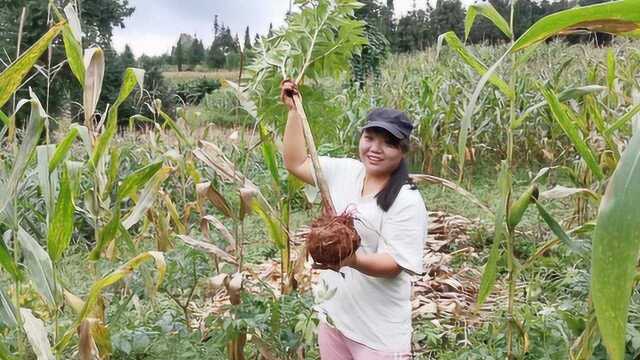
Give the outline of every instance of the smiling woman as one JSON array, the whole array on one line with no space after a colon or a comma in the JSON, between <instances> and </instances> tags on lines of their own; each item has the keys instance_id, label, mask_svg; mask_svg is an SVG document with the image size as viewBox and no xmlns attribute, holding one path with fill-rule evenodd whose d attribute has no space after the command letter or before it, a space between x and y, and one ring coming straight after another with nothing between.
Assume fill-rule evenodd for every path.
<instances>
[{"instance_id":1,"label":"smiling woman","mask_svg":"<svg viewBox=\"0 0 640 360\"><path fill-rule=\"evenodd\" d=\"M405 114L394 109L373 109L367 117L367 124L363 127L359 143L359 159L320 157L320 163L336 212L353 214L355 228L361 240L359 249L337 265L328 265L320 268L335 270L321 272L320 279L335 295L317 306L316 310L323 321L319 329L319 346L322 359L411 359L411 289L410 274L423 272L422 255L427 226L427 214L423 199L409 179L405 158L413 126ZM282 100L290 110L284 136L284 163L289 172L309 184L315 184L311 160L306 155L301 119L296 110L296 105L290 95L297 90L292 82L282 82Z\"/></svg>"}]
</instances>

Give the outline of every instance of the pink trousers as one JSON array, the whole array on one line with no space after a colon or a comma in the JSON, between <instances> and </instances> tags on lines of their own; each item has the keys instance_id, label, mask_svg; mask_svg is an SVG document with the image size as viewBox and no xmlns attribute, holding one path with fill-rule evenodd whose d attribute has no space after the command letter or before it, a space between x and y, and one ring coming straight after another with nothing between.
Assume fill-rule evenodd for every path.
<instances>
[{"instance_id":1,"label":"pink trousers","mask_svg":"<svg viewBox=\"0 0 640 360\"><path fill-rule=\"evenodd\" d=\"M321 360L410 360L412 357L410 352L387 352L375 350L345 337L340 331L321 321L318 328L318 340Z\"/></svg>"}]
</instances>

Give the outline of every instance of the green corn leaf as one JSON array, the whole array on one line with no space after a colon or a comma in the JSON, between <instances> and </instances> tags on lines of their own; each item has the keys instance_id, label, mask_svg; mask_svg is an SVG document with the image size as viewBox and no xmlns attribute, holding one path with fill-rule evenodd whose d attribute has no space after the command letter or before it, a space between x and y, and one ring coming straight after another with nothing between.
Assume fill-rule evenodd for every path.
<instances>
[{"instance_id":1,"label":"green corn leaf","mask_svg":"<svg viewBox=\"0 0 640 360\"><path fill-rule=\"evenodd\" d=\"M45 203L47 215L52 215L55 203L55 199L57 195L58 183L58 172L49 173L49 167L50 161L55 151L56 146L52 144L47 145L40 145L36 147L37 167L37 171L39 184Z\"/></svg>"},{"instance_id":2,"label":"green corn leaf","mask_svg":"<svg viewBox=\"0 0 640 360\"><path fill-rule=\"evenodd\" d=\"M563 243L573 250L576 247L574 242L569 236L562 228L560 225L546 209L537 201L535 201L539 214L552 231L558 238Z\"/></svg>"},{"instance_id":3,"label":"green corn leaf","mask_svg":"<svg viewBox=\"0 0 640 360\"><path fill-rule=\"evenodd\" d=\"M614 89L614 83L616 76L616 63L615 54L613 50L612 49L608 49L607 54L607 85L610 92L613 93Z\"/></svg>"},{"instance_id":4,"label":"green corn leaf","mask_svg":"<svg viewBox=\"0 0 640 360\"><path fill-rule=\"evenodd\" d=\"M569 138L576 149L576 150L585 161L592 172L598 179L603 179L604 177L603 171L591 149L582 137L579 129L562 104L561 104L556 95L551 89L543 89L542 91L554 119L560 126L564 132Z\"/></svg>"},{"instance_id":5,"label":"green corn leaf","mask_svg":"<svg viewBox=\"0 0 640 360\"><path fill-rule=\"evenodd\" d=\"M254 199L250 205L252 210L257 213L263 221L267 227L268 232L271 238L275 244L280 250L284 249L286 245L285 242L284 230L282 228L279 221L274 217L270 215L268 211L261 205L260 201Z\"/></svg>"},{"instance_id":6,"label":"green corn leaf","mask_svg":"<svg viewBox=\"0 0 640 360\"><path fill-rule=\"evenodd\" d=\"M124 74L124 78L120 90L118 97L109 110L107 116L107 121L105 130L99 137L91 158L91 165L95 168L107 149L112 139L117 132L118 110L119 106L125 101L137 84L142 88L144 79L144 70L132 68L127 68Z\"/></svg>"},{"instance_id":7,"label":"green corn leaf","mask_svg":"<svg viewBox=\"0 0 640 360\"><path fill-rule=\"evenodd\" d=\"M69 132L61 142L56 146L55 151L50 160L48 165L48 169L49 173L53 172L62 161L63 161L70 150L73 144L73 142L78 135L79 131L77 127L72 127Z\"/></svg>"},{"instance_id":8,"label":"green corn leaf","mask_svg":"<svg viewBox=\"0 0 640 360\"><path fill-rule=\"evenodd\" d=\"M612 360L622 360L625 356L625 336L632 285L635 274L640 243L640 208L637 204L640 200L640 152L640 134L635 134L631 139L619 162L617 167L608 184L600 205L592 247L591 292L599 329L604 343Z\"/></svg>"},{"instance_id":9,"label":"green corn leaf","mask_svg":"<svg viewBox=\"0 0 640 360\"><path fill-rule=\"evenodd\" d=\"M117 181L120 164L120 158L121 152L120 148L111 148L109 167L107 177L108 175L107 184L104 190L108 193L111 193L112 187Z\"/></svg>"},{"instance_id":10,"label":"green corn leaf","mask_svg":"<svg viewBox=\"0 0 640 360\"><path fill-rule=\"evenodd\" d=\"M164 161L156 161L145 166L129 174L122 182L118 190L118 194L117 196L118 200L123 200L135 193L147 183L162 167Z\"/></svg>"},{"instance_id":11,"label":"green corn leaf","mask_svg":"<svg viewBox=\"0 0 640 360\"><path fill-rule=\"evenodd\" d=\"M565 102L572 99L578 99L588 95L600 92L606 90L607 88L603 86L597 85L589 85L585 86L568 88L564 90L558 94L558 98L560 102ZM547 101L542 101L526 109L511 125L512 129L515 129L521 126L525 119L532 113L536 110L541 108L547 105Z\"/></svg>"},{"instance_id":12,"label":"green corn leaf","mask_svg":"<svg viewBox=\"0 0 640 360\"><path fill-rule=\"evenodd\" d=\"M8 248L4 239L0 238L0 266L16 280L22 280L23 276L14 260L12 255ZM11 231L7 231L4 236L11 236Z\"/></svg>"},{"instance_id":13,"label":"green corn leaf","mask_svg":"<svg viewBox=\"0 0 640 360\"><path fill-rule=\"evenodd\" d=\"M55 287L53 268L51 260L47 253L38 243L34 238L23 229L19 227L17 234L18 241L24 253L24 263L27 273L32 281L36 290L50 306L55 306L60 296L60 289Z\"/></svg>"},{"instance_id":14,"label":"green corn leaf","mask_svg":"<svg viewBox=\"0 0 640 360\"><path fill-rule=\"evenodd\" d=\"M13 356L13 355L1 341L0 344L0 360L17 360L17 358Z\"/></svg>"},{"instance_id":15,"label":"green corn leaf","mask_svg":"<svg viewBox=\"0 0 640 360\"><path fill-rule=\"evenodd\" d=\"M0 120L5 127L7 127L7 128L11 126L11 121L7 115L2 111L0 109Z\"/></svg>"},{"instance_id":16,"label":"green corn leaf","mask_svg":"<svg viewBox=\"0 0 640 360\"><path fill-rule=\"evenodd\" d=\"M24 78L29 72L36 62L48 47L55 37L59 34L65 23L59 23L54 26L34 44L28 49L14 62L0 74L0 108L10 99L12 95L20 86Z\"/></svg>"},{"instance_id":17,"label":"green corn leaf","mask_svg":"<svg viewBox=\"0 0 640 360\"><path fill-rule=\"evenodd\" d=\"M536 22L523 34L517 40L510 49L510 53L515 52L542 41L556 34L577 29L584 29L636 37L640 35L640 13L637 0L622 0L580 7L574 7L570 9L554 13L544 17Z\"/></svg>"},{"instance_id":18,"label":"green corn leaf","mask_svg":"<svg viewBox=\"0 0 640 360\"><path fill-rule=\"evenodd\" d=\"M139 221L153 204L158 195L162 182L167 178L173 169L171 167L165 166L160 169L147 183L135 205L127 217L123 220L122 224L127 230Z\"/></svg>"},{"instance_id":19,"label":"green corn leaf","mask_svg":"<svg viewBox=\"0 0 640 360\"><path fill-rule=\"evenodd\" d=\"M497 264L500 254L499 250L500 244L505 236L506 228L506 215L511 189L511 177L508 165L506 161L502 161L501 166L500 173L498 177L498 185L500 192L500 197L496 205L495 230L494 240L491 247L490 254L484 269L480 284L476 306L477 309L482 305L492 290L496 280L497 272Z\"/></svg>"},{"instance_id":20,"label":"green corn leaf","mask_svg":"<svg viewBox=\"0 0 640 360\"><path fill-rule=\"evenodd\" d=\"M1 287L0 289L0 323L12 328L18 325L18 323L16 314L16 310L10 299Z\"/></svg>"},{"instance_id":21,"label":"green corn leaf","mask_svg":"<svg viewBox=\"0 0 640 360\"><path fill-rule=\"evenodd\" d=\"M277 163L276 153L277 151L274 144L272 139L269 135L267 128L261 123L259 123L260 138L262 145L262 152L265 163L275 185L276 189L279 189L280 178Z\"/></svg>"},{"instance_id":22,"label":"green corn leaf","mask_svg":"<svg viewBox=\"0 0 640 360\"><path fill-rule=\"evenodd\" d=\"M82 87L85 83L85 69L83 61L82 35L79 18L72 3L69 3L64 9L65 14L68 21L62 31L66 56L71 70L74 75Z\"/></svg>"},{"instance_id":23,"label":"green corn leaf","mask_svg":"<svg viewBox=\"0 0 640 360\"><path fill-rule=\"evenodd\" d=\"M134 115L129 118L129 131L132 132L134 131L134 124L137 122L147 123L154 124L155 122L154 120L142 115L138 114Z\"/></svg>"},{"instance_id":24,"label":"green corn leaf","mask_svg":"<svg viewBox=\"0 0 640 360\"><path fill-rule=\"evenodd\" d=\"M476 16L478 14L487 18L488 19L509 38L514 37L508 23L497 11L491 4L487 2L471 4L467 9L467 12L465 20L465 41L467 40Z\"/></svg>"},{"instance_id":25,"label":"green corn leaf","mask_svg":"<svg viewBox=\"0 0 640 360\"><path fill-rule=\"evenodd\" d=\"M610 127L605 130L605 135L611 135L614 131L618 130L631 121L640 111L640 104L635 106L624 115L614 122Z\"/></svg>"},{"instance_id":26,"label":"green corn leaf","mask_svg":"<svg viewBox=\"0 0 640 360\"><path fill-rule=\"evenodd\" d=\"M112 217L108 224L103 227L99 233L99 237L96 242L96 245L92 251L89 255L89 259L95 261L99 259L104 249L112 240L116 238L120 229L121 222L120 221L120 207L118 203L116 203L113 209Z\"/></svg>"},{"instance_id":27,"label":"green corn leaf","mask_svg":"<svg viewBox=\"0 0 640 360\"><path fill-rule=\"evenodd\" d=\"M446 32L438 37L438 49L440 49L443 40L446 40L448 45L458 53L460 57L480 75L482 76L487 74L488 68L473 55L471 54L453 31ZM512 99L514 98L513 92L505 81L497 75L493 73L489 75L488 81L498 88L506 96Z\"/></svg>"},{"instance_id":28,"label":"green corn leaf","mask_svg":"<svg viewBox=\"0 0 640 360\"><path fill-rule=\"evenodd\" d=\"M0 199L0 213L3 213L7 205L13 201L19 184L22 179L27 166L28 161L31 157L39 140L44 124L46 114L37 96L30 90L31 98L31 112L28 125L13 166L8 182L3 187L0 183L0 194L4 194Z\"/></svg>"},{"instance_id":29,"label":"green corn leaf","mask_svg":"<svg viewBox=\"0 0 640 360\"><path fill-rule=\"evenodd\" d=\"M48 234L48 241L47 246L51 260L55 263L61 259L64 252L68 247L71 239L74 227L74 209L75 209L71 182L69 178L67 169L63 169L60 184L60 188L52 218L49 225Z\"/></svg>"},{"instance_id":30,"label":"green corn leaf","mask_svg":"<svg viewBox=\"0 0 640 360\"><path fill-rule=\"evenodd\" d=\"M161 110L158 112L165 122L164 124L169 126L175 133L181 143L185 144L191 148L192 144L190 140L186 137L180 128L171 117Z\"/></svg>"},{"instance_id":31,"label":"green corn leaf","mask_svg":"<svg viewBox=\"0 0 640 360\"><path fill-rule=\"evenodd\" d=\"M464 172L465 154L466 145L472 118L480 94L486 83L490 78L502 62L506 58L508 53L505 53L491 66L481 78L475 88L468 103L465 107L465 109L461 123L458 139L458 163L461 180Z\"/></svg>"},{"instance_id":32,"label":"green corn leaf","mask_svg":"<svg viewBox=\"0 0 640 360\"><path fill-rule=\"evenodd\" d=\"M103 289L120 281L129 275L142 264L150 260L154 260L157 269L156 284L156 291L161 284L165 274L166 268L166 264L163 253L154 251L149 251L141 254L128 261L115 270L93 284L90 289L81 311L78 317L56 345L55 349L59 352L64 350L77 330L78 326L94 311L101 293Z\"/></svg>"}]
</instances>

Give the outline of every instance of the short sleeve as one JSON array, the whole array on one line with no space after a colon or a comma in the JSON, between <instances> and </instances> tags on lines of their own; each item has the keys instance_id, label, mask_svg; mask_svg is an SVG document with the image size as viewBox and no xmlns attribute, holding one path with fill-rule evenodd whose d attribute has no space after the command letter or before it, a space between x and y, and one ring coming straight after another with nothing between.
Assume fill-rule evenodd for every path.
<instances>
[{"instance_id":1,"label":"short sleeve","mask_svg":"<svg viewBox=\"0 0 640 360\"><path fill-rule=\"evenodd\" d=\"M427 227L428 223L427 211L421 196L417 190L412 190L404 188L400 193L387 213L383 215L384 218L381 231L381 249L391 255L400 267L413 274L421 274L424 272L423 265L423 259L424 245L427 235Z\"/></svg>"}]
</instances>

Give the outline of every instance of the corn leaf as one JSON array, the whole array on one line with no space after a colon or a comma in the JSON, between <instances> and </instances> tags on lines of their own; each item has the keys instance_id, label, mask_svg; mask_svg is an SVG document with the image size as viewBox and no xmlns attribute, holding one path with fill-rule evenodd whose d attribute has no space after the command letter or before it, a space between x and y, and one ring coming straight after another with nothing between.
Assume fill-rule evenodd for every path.
<instances>
[{"instance_id":1,"label":"corn leaf","mask_svg":"<svg viewBox=\"0 0 640 360\"><path fill-rule=\"evenodd\" d=\"M74 227L74 209L75 209L71 182L67 170L63 168L60 184L60 188L52 218L49 225L48 234L48 241L47 246L50 257L53 262L57 262L61 259L64 252L68 247L71 239Z\"/></svg>"},{"instance_id":2,"label":"corn leaf","mask_svg":"<svg viewBox=\"0 0 640 360\"><path fill-rule=\"evenodd\" d=\"M8 248L6 243L4 239L0 239L0 265L5 271L11 275L13 279L19 280L23 278L22 274L14 260L12 255ZM11 231L7 231L4 236L11 236Z\"/></svg>"},{"instance_id":3,"label":"corn leaf","mask_svg":"<svg viewBox=\"0 0 640 360\"><path fill-rule=\"evenodd\" d=\"M55 37L59 34L65 23L58 23L49 29L49 31L45 34L28 49L14 62L0 74L0 108L10 99L12 95L20 86L24 78L28 73L36 62L48 47Z\"/></svg>"},{"instance_id":4,"label":"corn leaf","mask_svg":"<svg viewBox=\"0 0 640 360\"><path fill-rule=\"evenodd\" d=\"M498 186L501 193L496 205L495 230L494 240L491 247L490 254L484 269L480 284L476 306L478 308L482 305L492 290L496 280L497 272L497 265L500 254L499 248L500 244L503 240L506 229L506 213L510 195L511 177L508 165L506 161L502 161L500 173L498 177Z\"/></svg>"},{"instance_id":5,"label":"corn leaf","mask_svg":"<svg viewBox=\"0 0 640 360\"><path fill-rule=\"evenodd\" d=\"M95 261L99 259L105 247L113 240L114 240L118 233L121 225L120 220L120 209L119 204L116 204L113 209L111 219L107 225L103 227L99 233L99 237L96 242L96 245L92 251L89 255L89 259Z\"/></svg>"},{"instance_id":6,"label":"corn leaf","mask_svg":"<svg viewBox=\"0 0 640 360\"><path fill-rule=\"evenodd\" d=\"M554 92L549 89L543 89L543 94L549 106L549 108L554 119L560 126L564 132L569 138L576 149L576 150L585 161L592 172L598 179L604 179L604 174L592 150L591 149L582 137L579 129L564 107L560 102Z\"/></svg>"},{"instance_id":7,"label":"corn leaf","mask_svg":"<svg viewBox=\"0 0 640 360\"><path fill-rule=\"evenodd\" d=\"M177 237L191 247L198 250L214 255L227 262L234 265L238 264L236 259L234 257L218 247L210 243L193 239L192 237L185 235L177 235Z\"/></svg>"},{"instance_id":8,"label":"corn leaf","mask_svg":"<svg viewBox=\"0 0 640 360\"><path fill-rule=\"evenodd\" d=\"M123 227L128 230L142 218L147 210L151 207L156 199L162 183L169 175L173 169L170 167L162 167L149 181L143 190L136 204L127 217L122 222Z\"/></svg>"},{"instance_id":9,"label":"corn leaf","mask_svg":"<svg viewBox=\"0 0 640 360\"><path fill-rule=\"evenodd\" d=\"M610 127L606 129L604 134L607 135L611 135L614 131L618 130L628 123L629 122L639 113L640 113L640 104L634 106L631 110L614 122Z\"/></svg>"},{"instance_id":10,"label":"corn leaf","mask_svg":"<svg viewBox=\"0 0 640 360\"><path fill-rule=\"evenodd\" d=\"M259 125L259 129L261 142L262 152L265 163L274 183L275 190L277 191L280 186L280 177L277 164L276 151L275 145L271 137L269 137L269 133L266 127L261 122Z\"/></svg>"},{"instance_id":11,"label":"corn leaf","mask_svg":"<svg viewBox=\"0 0 640 360\"><path fill-rule=\"evenodd\" d=\"M45 201L46 211L49 216L53 214L53 210L55 203L55 199L57 195L58 183L58 172L50 173L49 168L50 161L55 151L56 146L52 144L48 145L40 145L36 147L37 167L38 180L43 197Z\"/></svg>"},{"instance_id":12,"label":"corn leaf","mask_svg":"<svg viewBox=\"0 0 640 360\"><path fill-rule=\"evenodd\" d=\"M91 286L83 307L78 317L73 324L62 337L55 347L57 351L62 351L69 343L79 325L94 311L101 293L103 289L120 281L129 275L143 263L153 259L155 263L157 271L156 282L156 290L160 287L166 271L166 265L163 253L154 251L149 251L141 254L133 258L112 272L96 282Z\"/></svg>"},{"instance_id":13,"label":"corn leaf","mask_svg":"<svg viewBox=\"0 0 640 360\"><path fill-rule=\"evenodd\" d=\"M589 85L585 86L568 88L564 90L558 94L558 98L560 102L565 102L572 99L578 99L584 96L600 92L606 90L607 88L603 86L597 85ZM541 108L547 105L547 101L542 101L528 108L511 124L511 128L515 129L521 126L525 119L532 113L536 110Z\"/></svg>"},{"instance_id":14,"label":"corn leaf","mask_svg":"<svg viewBox=\"0 0 640 360\"><path fill-rule=\"evenodd\" d=\"M30 309L21 308L20 312L23 322L23 327L37 360L55 360L48 338L48 334L47 329L43 321L35 317Z\"/></svg>"},{"instance_id":15,"label":"corn leaf","mask_svg":"<svg viewBox=\"0 0 640 360\"><path fill-rule=\"evenodd\" d=\"M438 37L438 49L440 49L443 40L446 40L448 45L455 50L464 61L470 66L481 76L487 74L488 68L472 54L471 54L453 31L446 32ZM503 94L512 99L514 98L513 92L505 81L496 74L491 73L489 76L488 81L498 88Z\"/></svg>"},{"instance_id":16,"label":"corn leaf","mask_svg":"<svg viewBox=\"0 0 640 360\"><path fill-rule=\"evenodd\" d=\"M560 241L572 249L576 248L575 247L575 243L563 229L560 225L546 209L539 203L541 202L536 201L536 206L540 215L545 222Z\"/></svg>"},{"instance_id":17,"label":"corn leaf","mask_svg":"<svg viewBox=\"0 0 640 360\"><path fill-rule=\"evenodd\" d=\"M198 196L198 200L202 206L205 198L209 200L212 204L226 216L229 217L234 218L234 215L227 201L222 194L213 187L210 182L204 182L202 183L196 184L196 191Z\"/></svg>"},{"instance_id":18,"label":"corn leaf","mask_svg":"<svg viewBox=\"0 0 640 360\"><path fill-rule=\"evenodd\" d=\"M164 161L157 161L144 166L129 174L122 182L118 189L117 196L118 200L124 200L133 194L134 194L148 182L162 167Z\"/></svg>"},{"instance_id":19,"label":"corn leaf","mask_svg":"<svg viewBox=\"0 0 640 360\"><path fill-rule=\"evenodd\" d=\"M104 76L105 66L105 58L103 50L99 48L90 48L85 52L84 57L85 76L83 90L83 102L84 108L85 126L90 126L93 117L97 106L102 88L102 84Z\"/></svg>"},{"instance_id":20,"label":"corn leaf","mask_svg":"<svg viewBox=\"0 0 640 360\"><path fill-rule=\"evenodd\" d=\"M83 61L82 36L80 22L76 11L71 2L64 9L65 14L68 22L64 27L62 31L65 51L66 55L71 71L79 82L81 86L84 86L85 80L85 69Z\"/></svg>"},{"instance_id":21,"label":"corn leaf","mask_svg":"<svg viewBox=\"0 0 640 360\"><path fill-rule=\"evenodd\" d=\"M14 306L9 298L2 288L0 288L0 323L5 325L11 328L16 327L18 323L16 314L16 310Z\"/></svg>"},{"instance_id":22,"label":"corn leaf","mask_svg":"<svg viewBox=\"0 0 640 360\"><path fill-rule=\"evenodd\" d=\"M118 97L109 110L107 116L107 121L105 130L99 137L91 158L91 163L93 167L97 167L98 163L106 151L113 137L117 131L118 111L119 106L125 101L137 84L142 88L144 79L144 70L132 68L127 68L124 74L124 78L120 90Z\"/></svg>"},{"instance_id":23,"label":"corn leaf","mask_svg":"<svg viewBox=\"0 0 640 360\"><path fill-rule=\"evenodd\" d=\"M640 197L640 135L635 134L631 139L626 150L623 154L613 175L608 184L600 205L592 247L591 286L591 293L600 332L611 359L622 360L625 355L625 335L632 284L636 271L637 258L640 247L640 208L638 204Z\"/></svg>"},{"instance_id":24,"label":"corn leaf","mask_svg":"<svg viewBox=\"0 0 640 360\"><path fill-rule=\"evenodd\" d=\"M7 184L0 184L0 193L5 195L0 197L0 213L3 213L7 205L14 200L19 183L22 179L27 166L28 161L31 157L39 140L44 124L46 114L37 96L30 90L31 99L29 100L31 104L31 112L29 122L24 136L14 163L12 171Z\"/></svg>"},{"instance_id":25,"label":"corn leaf","mask_svg":"<svg viewBox=\"0 0 640 360\"><path fill-rule=\"evenodd\" d=\"M26 232L23 228L19 227L17 234L18 241L20 244L24 253L24 263L27 273L31 279L37 292L42 296L49 305L54 306L56 305L60 289L56 289L52 263L48 254L31 235Z\"/></svg>"},{"instance_id":26,"label":"corn leaf","mask_svg":"<svg viewBox=\"0 0 640 360\"><path fill-rule=\"evenodd\" d=\"M215 217L210 215L207 215L202 218L212 224L221 234L225 240L229 242L230 246L235 248L236 244L236 240L231 233L223 223Z\"/></svg>"},{"instance_id":27,"label":"corn leaf","mask_svg":"<svg viewBox=\"0 0 640 360\"><path fill-rule=\"evenodd\" d=\"M171 117L161 110L158 112L165 122L164 124L167 125L173 130L180 141L182 143L188 146L192 146L192 142L185 136L183 132L173 119Z\"/></svg>"},{"instance_id":28,"label":"corn leaf","mask_svg":"<svg viewBox=\"0 0 640 360\"><path fill-rule=\"evenodd\" d=\"M639 33L640 23L640 13L637 0L622 0L580 7L574 7L570 9L554 13L544 17L536 22L523 34L517 40L510 49L510 53L518 51L548 38L558 33L584 29L591 31L597 31L637 37Z\"/></svg>"},{"instance_id":29,"label":"corn leaf","mask_svg":"<svg viewBox=\"0 0 640 360\"><path fill-rule=\"evenodd\" d=\"M486 83L509 53L506 52L491 66L481 78L475 88L468 103L465 107L465 109L461 123L458 139L458 163L460 175L460 179L462 179L464 169L466 145L471 124L472 117L476 107L479 96Z\"/></svg>"},{"instance_id":30,"label":"corn leaf","mask_svg":"<svg viewBox=\"0 0 640 360\"><path fill-rule=\"evenodd\" d=\"M491 3L485 2L470 5L467 9L467 12L465 20L465 41L467 40L476 16L478 14L487 18L510 39L513 35L509 25L505 19L498 13Z\"/></svg>"},{"instance_id":31,"label":"corn leaf","mask_svg":"<svg viewBox=\"0 0 640 360\"><path fill-rule=\"evenodd\" d=\"M79 130L77 127L72 127L69 132L61 142L55 147L55 151L51 157L48 165L48 169L49 173L53 172L62 161L63 161L70 150L76 137L78 136Z\"/></svg>"},{"instance_id":32,"label":"corn leaf","mask_svg":"<svg viewBox=\"0 0 640 360\"><path fill-rule=\"evenodd\" d=\"M278 219L271 215L267 209L263 206L262 206L260 201L254 199L250 205L251 209L261 218L267 227L268 232L275 245L281 250L285 248L286 244L285 245L286 238L284 235L284 231Z\"/></svg>"}]
</instances>

